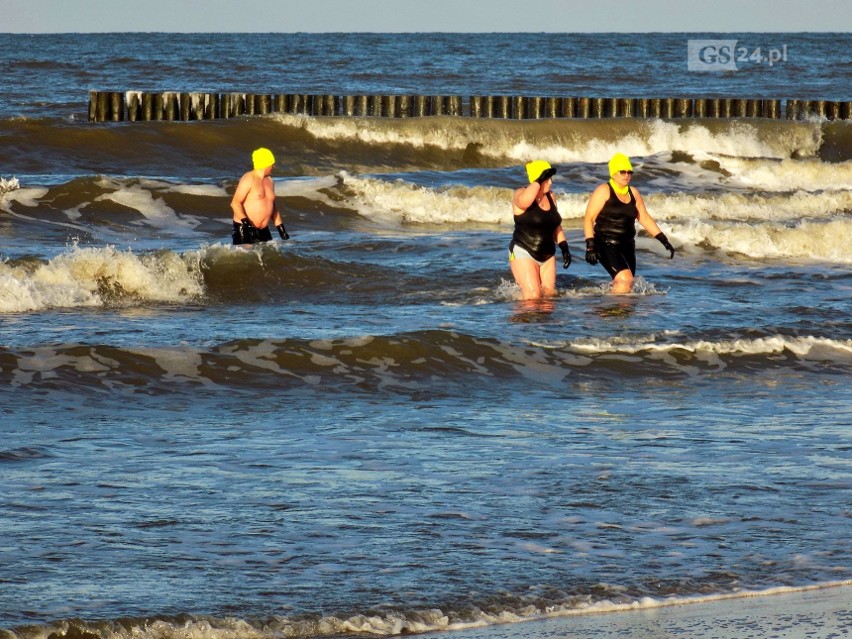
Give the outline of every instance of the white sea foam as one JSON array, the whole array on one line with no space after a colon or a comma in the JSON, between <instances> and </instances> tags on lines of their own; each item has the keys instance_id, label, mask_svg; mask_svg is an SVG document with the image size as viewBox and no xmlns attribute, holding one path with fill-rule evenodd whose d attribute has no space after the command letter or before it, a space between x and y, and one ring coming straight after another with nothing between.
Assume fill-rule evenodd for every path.
<instances>
[{"instance_id":1,"label":"white sea foam","mask_svg":"<svg viewBox=\"0 0 852 639\"><path fill-rule=\"evenodd\" d=\"M852 186L852 161L837 163L825 163L813 158L801 160L786 159L774 161L736 157L738 158L719 158L721 167L733 175L725 182L732 186L741 186L753 189L784 192L801 191L812 193L823 191L835 191L842 190L848 193Z\"/></svg>"},{"instance_id":2,"label":"white sea foam","mask_svg":"<svg viewBox=\"0 0 852 639\"><path fill-rule=\"evenodd\" d=\"M5 204L15 202L32 209L39 206L41 199L50 191L46 188L38 187L20 187L15 177L16 186L8 191L0 197L0 202ZM5 205L2 210L9 210Z\"/></svg>"},{"instance_id":3,"label":"white sea foam","mask_svg":"<svg viewBox=\"0 0 852 639\"><path fill-rule=\"evenodd\" d=\"M648 611L662 608L798 594L852 586L852 579L802 586L786 586L755 590L741 590L729 593L690 596L619 598L596 600L589 596L578 595L567 602L540 608L532 604L516 610L490 611L476 609L462 616L437 608L398 612L357 614L304 619L292 619L282 616L269 617L262 622L253 623L236 617L197 617L176 621L153 619L139 625L119 623L92 623L90 632L105 639L268 639L287 637L310 639L314 637L360 634L385 637L432 632L459 631L509 624L641 610ZM50 635L66 636L72 628L77 632L90 626L82 621L64 621L44 626L42 635L26 634L27 639ZM616 592L619 587L609 587ZM509 631L505 636L515 636Z\"/></svg>"},{"instance_id":4,"label":"white sea foam","mask_svg":"<svg viewBox=\"0 0 852 639\"><path fill-rule=\"evenodd\" d=\"M0 178L0 198L5 194L20 188L20 184L18 179L15 177L13 177L8 179Z\"/></svg>"},{"instance_id":5,"label":"white sea foam","mask_svg":"<svg viewBox=\"0 0 852 639\"><path fill-rule=\"evenodd\" d=\"M702 341L680 342L658 342L653 336L646 339L625 340L619 339L591 339L560 344L558 348L575 352L607 356L639 355L649 359L658 359L674 365L678 363L676 357L683 352L703 360L707 364L723 368L727 365L719 356L755 356L778 355L789 352L801 360L837 362L843 360L852 363L852 340L839 340L810 336L789 337L780 335L764 338L725 340L717 342ZM553 345L537 344L552 349Z\"/></svg>"},{"instance_id":6,"label":"white sea foam","mask_svg":"<svg viewBox=\"0 0 852 639\"><path fill-rule=\"evenodd\" d=\"M511 190L494 187L450 187L443 189L434 189L415 185L399 180L395 182L368 178L354 177L342 172L341 177L354 196L347 204L366 217L387 222L428 224L467 223L503 224L511 221Z\"/></svg>"},{"instance_id":7,"label":"white sea foam","mask_svg":"<svg viewBox=\"0 0 852 639\"><path fill-rule=\"evenodd\" d=\"M841 263L852 263L852 255L844 238L852 237L852 220L846 214L852 210L852 190L811 193L798 191L788 195L775 194L729 193L721 195L655 194L645 196L646 204L676 248L701 247L754 258L791 259L809 259ZM492 187L462 187L428 188L401 181L391 182L372 178L356 177L341 173L349 199L346 204L365 217L388 224L480 224L506 226L512 223L511 189ZM560 210L568 233L580 226L587 201L587 194L560 193L556 190ZM642 249L653 245L641 237L637 243Z\"/></svg>"},{"instance_id":8,"label":"white sea foam","mask_svg":"<svg viewBox=\"0 0 852 639\"><path fill-rule=\"evenodd\" d=\"M184 228L190 230L197 226L197 221L190 218L177 216L174 210L167 206L161 198L155 198L151 189L152 185L138 184L140 185L119 186L113 191L98 196L95 201L109 200L137 211L146 219L147 223L158 228L168 228L172 230L179 228Z\"/></svg>"},{"instance_id":9,"label":"white sea foam","mask_svg":"<svg viewBox=\"0 0 852 639\"><path fill-rule=\"evenodd\" d=\"M101 306L112 303L120 304L127 300L174 302L191 300L204 293L197 263L201 254L189 254L183 257L171 252L139 255L131 251L120 251L112 247L96 248L73 247L70 251L60 254L47 262L36 266L12 266L6 262L0 262L0 312L22 312L51 308Z\"/></svg>"},{"instance_id":10,"label":"white sea foam","mask_svg":"<svg viewBox=\"0 0 852 639\"><path fill-rule=\"evenodd\" d=\"M605 162L617 151L640 157L671 151L700 152L731 157L783 159L796 155L803 157L816 156L822 139L821 125L814 122L789 122L730 120L723 122L703 123L699 121L629 120L609 122L605 128L596 120L566 120L531 121L445 118L397 119L365 118L314 118L276 113L273 118L285 125L304 129L319 140L354 141L367 144L400 144L418 148L431 147L450 150L464 150L473 144L482 155L525 162L531 157L547 157L553 162Z\"/></svg>"}]
</instances>

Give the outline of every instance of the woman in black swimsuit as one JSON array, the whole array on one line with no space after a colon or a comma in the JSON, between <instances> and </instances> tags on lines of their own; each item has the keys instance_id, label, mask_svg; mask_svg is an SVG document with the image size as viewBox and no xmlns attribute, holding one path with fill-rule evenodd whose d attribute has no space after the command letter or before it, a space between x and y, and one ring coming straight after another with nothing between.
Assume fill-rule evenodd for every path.
<instances>
[{"instance_id":1,"label":"woman in black swimsuit","mask_svg":"<svg viewBox=\"0 0 852 639\"><path fill-rule=\"evenodd\" d=\"M557 172L548 162L537 160L526 164L529 185L515 190L512 202L515 226L509 249L510 268L525 300L555 295L556 267L555 251L558 245L563 257L563 267L567 269L572 261L565 234L561 226L562 220L551 190L553 176Z\"/></svg>"},{"instance_id":2,"label":"woman in black swimsuit","mask_svg":"<svg viewBox=\"0 0 852 639\"><path fill-rule=\"evenodd\" d=\"M612 277L612 292L618 294L629 293L632 289L636 268L635 245L635 221L639 222L646 231L663 244L670 254L670 259L674 257L675 251L668 239L648 213L641 195L635 187L629 186L633 171L629 158L618 152L608 161L611 178L608 183L599 185L592 193L585 212L584 227L586 242L586 261L593 265L600 262Z\"/></svg>"}]
</instances>

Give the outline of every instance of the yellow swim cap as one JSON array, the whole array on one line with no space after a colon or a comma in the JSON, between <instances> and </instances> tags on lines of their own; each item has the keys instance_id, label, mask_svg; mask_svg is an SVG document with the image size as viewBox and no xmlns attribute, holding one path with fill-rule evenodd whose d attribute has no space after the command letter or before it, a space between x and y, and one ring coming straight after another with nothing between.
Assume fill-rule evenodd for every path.
<instances>
[{"instance_id":1,"label":"yellow swim cap","mask_svg":"<svg viewBox=\"0 0 852 639\"><path fill-rule=\"evenodd\" d=\"M609 160L609 173L611 177L622 170L628 170L632 172L633 168L628 157L621 153L617 153Z\"/></svg>"},{"instance_id":2,"label":"yellow swim cap","mask_svg":"<svg viewBox=\"0 0 852 639\"><path fill-rule=\"evenodd\" d=\"M252 160L254 169L264 169L275 164L275 157L269 149L261 147L255 150L252 154Z\"/></svg>"},{"instance_id":3,"label":"yellow swim cap","mask_svg":"<svg viewBox=\"0 0 852 639\"><path fill-rule=\"evenodd\" d=\"M541 160L535 160L526 164L526 169L528 177L530 183L534 182L547 170L552 168L548 162Z\"/></svg>"}]
</instances>

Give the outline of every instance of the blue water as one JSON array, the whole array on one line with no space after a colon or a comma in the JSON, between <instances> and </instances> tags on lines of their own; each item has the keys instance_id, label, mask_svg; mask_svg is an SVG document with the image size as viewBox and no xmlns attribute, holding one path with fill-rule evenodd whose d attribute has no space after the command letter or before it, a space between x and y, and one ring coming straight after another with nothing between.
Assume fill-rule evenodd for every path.
<instances>
[{"instance_id":1,"label":"blue water","mask_svg":"<svg viewBox=\"0 0 852 639\"><path fill-rule=\"evenodd\" d=\"M849 583L852 491L852 334L848 240L852 227L852 140L848 122L696 121L500 122L453 118L393 120L273 116L212 122L89 124L86 118L89 89L377 93L739 97L849 100L848 34L739 34L747 46L788 46L786 63L699 74L685 70L688 35L279 35L258 40L240 35L111 34L0 37L0 298L2 426L0 453L0 634L6 637L248 637L383 635L523 619L583 608ZM651 237L637 237L639 278L631 296L611 296L605 270L585 264L582 220L586 202L616 150L632 156L635 184L678 252L672 261ZM553 186L575 262L558 273L556 298L533 304L522 303L507 264L511 192L525 182L524 161L545 157L560 169ZM231 247L229 198L253 148L262 144L276 153L275 187L292 240L244 250Z\"/></svg>"}]
</instances>

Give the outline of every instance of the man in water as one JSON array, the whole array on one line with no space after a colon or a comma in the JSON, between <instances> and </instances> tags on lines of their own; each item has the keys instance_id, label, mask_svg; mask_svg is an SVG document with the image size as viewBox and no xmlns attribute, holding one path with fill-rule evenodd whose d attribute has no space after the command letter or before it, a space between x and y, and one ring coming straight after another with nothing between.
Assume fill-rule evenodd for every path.
<instances>
[{"instance_id":1,"label":"man in water","mask_svg":"<svg viewBox=\"0 0 852 639\"><path fill-rule=\"evenodd\" d=\"M269 149L260 147L252 153L253 169L242 176L231 201L231 206L233 213L233 244L251 244L270 241L272 237L269 228L270 220L274 223L282 240L288 240L289 236L283 224L283 220L276 204L273 181L270 176L275 163L275 158Z\"/></svg>"}]
</instances>

